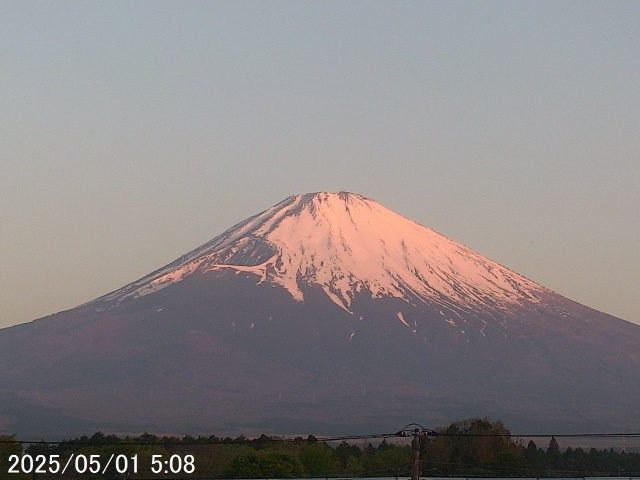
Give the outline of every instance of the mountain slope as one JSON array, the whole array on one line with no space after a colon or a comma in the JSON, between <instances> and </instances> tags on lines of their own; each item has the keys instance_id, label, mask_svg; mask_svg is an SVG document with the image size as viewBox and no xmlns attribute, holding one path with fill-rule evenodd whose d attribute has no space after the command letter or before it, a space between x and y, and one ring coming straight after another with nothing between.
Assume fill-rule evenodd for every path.
<instances>
[{"instance_id":1,"label":"mountain slope","mask_svg":"<svg viewBox=\"0 0 640 480\"><path fill-rule=\"evenodd\" d=\"M633 424L640 393L640 328L568 300L449 239L392 212L373 201L353 193L320 193L294 196L242 222L170 264L118 290L72 310L0 331L0 395L7 407L0 421L0 430L41 433L86 433L87 428L117 431L335 433L397 428L411 421L441 424L471 415L492 416L522 429L584 430L626 428Z\"/></svg>"},{"instance_id":2,"label":"mountain slope","mask_svg":"<svg viewBox=\"0 0 640 480\"><path fill-rule=\"evenodd\" d=\"M346 192L331 194L323 193L292 196L271 208L237 225L171 264L136 282L101 299L108 304L150 294L182 280L190 275L225 269L251 273L260 279L284 287L296 301L304 301L301 286L318 285L333 302L352 314L351 301L357 293L366 292L373 298L390 297L440 304L473 311L478 309L491 310L508 305L539 302L544 288L429 229L396 214L369 199Z\"/></svg>"}]
</instances>

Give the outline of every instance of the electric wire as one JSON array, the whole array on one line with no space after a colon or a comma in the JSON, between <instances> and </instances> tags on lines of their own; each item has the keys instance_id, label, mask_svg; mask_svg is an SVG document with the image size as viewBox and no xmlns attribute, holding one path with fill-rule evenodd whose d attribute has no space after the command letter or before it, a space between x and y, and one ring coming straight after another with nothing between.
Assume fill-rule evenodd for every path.
<instances>
[{"instance_id":1,"label":"electric wire","mask_svg":"<svg viewBox=\"0 0 640 480\"><path fill-rule=\"evenodd\" d=\"M311 435L306 438L302 437L278 436L268 437L263 440L256 438L216 438L206 437L175 439L166 438L151 441L135 438L127 438L117 441L112 441L107 437L96 441L89 437L65 440L25 440L9 438L0 438L0 444L13 443L11 444L56 445L62 444L71 445L89 445L93 446L114 445L144 445L167 446L197 445L236 444L253 444L281 442L329 442L369 440L403 437L409 437L415 434L436 437L498 437L523 438L640 438L640 432L560 433L512 433L508 432L500 433L470 433L439 431L428 429L419 424L411 423L398 431L385 433L333 436L323 436Z\"/></svg>"}]
</instances>

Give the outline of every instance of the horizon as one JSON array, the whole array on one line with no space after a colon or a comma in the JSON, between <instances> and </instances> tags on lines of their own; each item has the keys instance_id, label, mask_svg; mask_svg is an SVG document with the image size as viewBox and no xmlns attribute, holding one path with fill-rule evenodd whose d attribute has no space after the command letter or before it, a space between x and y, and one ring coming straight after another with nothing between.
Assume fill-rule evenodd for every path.
<instances>
[{"instance_id":1,"label":"horizon","mask_svg":"<svg viewBox=\"0 0 640 480\"><path fill-rule=\"evenodd\" d=\"M0 89L3 174L0 178L0 246L3 268L0 278L0 329L21 324L84 304L147 275L237 224L297 192L348 191L360 194L573 301L640 325L640 174L638 126L640 122L640 2L516 3L493 1L480 3L342 2L303 3L219 2L196 4L144 2L83 4L7 3L0 18L6 88Z\"/></svg>"}]
</instances>

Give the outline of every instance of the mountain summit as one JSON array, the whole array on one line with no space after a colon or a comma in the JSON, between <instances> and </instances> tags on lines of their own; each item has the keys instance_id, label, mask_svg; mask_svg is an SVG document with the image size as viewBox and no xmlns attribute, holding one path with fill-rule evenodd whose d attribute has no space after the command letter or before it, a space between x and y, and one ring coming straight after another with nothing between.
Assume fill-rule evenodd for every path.
<instances>
[{"instance_id":1,"label":"mountain summit","mask_svg":"<svg viewBox=\"0 0 640 480\"><path fill-rule=\"evenodd\" d=\"M572 302L455 242L356 193L317 193L293 196L244 221L164 267L116 291L69 311L0 331L0 397L8 407L0 420L0 432L69 435L93 430L138 432L351 434L364 431L392 431L412 421L435 426L470 416L491 416L532 434L537 429L576 431L626 428L635 418L640 389L640 327Z\"/></svg>"},{"instance_id":2,"label":"mountain summit","mask_svg":"<svg viewBox=\"0 0 640 480\"><path fill-rule=\"evenodd\" d=\"M322 192L290 197L276 205L242 222L167 266L101 299L107 305L117 305L128 299L148 295L181 281L188 276L228 269L237 273L249 272L262 282L281 286L297 301L304 302L303 290L312 286L319 286L331 301L351 314L356 313L351 301L357 296L375 298L392 297L401 299L408 303L417 302L470 311L489 311L527 303L540 303L544 288L459 244L431 230L401 216L363 196L347 192L333 193Z\"/></svg>"}]
</instances>

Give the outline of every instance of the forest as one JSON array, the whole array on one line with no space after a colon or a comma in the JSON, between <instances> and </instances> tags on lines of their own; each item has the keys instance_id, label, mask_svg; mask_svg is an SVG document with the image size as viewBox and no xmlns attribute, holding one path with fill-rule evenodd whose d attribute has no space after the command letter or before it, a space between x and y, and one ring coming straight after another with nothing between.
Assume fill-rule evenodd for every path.
<instances>
[{"instance_id":1,"label":"forest","mask_svg":"<svg viewBox=\"0 0 640 480\"><path fill-rule=\"evenodd\" d=\"M15 440L15 436L0 436L0 478L23 479L60 479L61 466L68 462L72 465L68 472L78 469L73 478L107 479L130 478L233 478L374 477L409 476L412 462L411 438L368 439L324 441L311 435L307 437L286 438L263 435L257 438L237 437L158 436L146 433L140 436L122 437L97 432L90 437L85 436L52 444L47 442L24 444ZM445 477L533 477L640 476L640 454L610 449L561 448L556 438L541 438L540 447L532 439L525 444L519 439L513 437L501 421L475 418L456 422L435 431L421 443L421 476ZM115 462L103 468L109 458L118 460L118 473ZM96 473L92 473L90 459L96 459ZM35 459L43 459L39 473ZM16 460L25 456L29 457L21 464ZM59 463L58 468L52 468L51 461ZM76 474L84 469L86 476ZM125 473L124 462L129 462ZM13 473L8 473L13 463Z\"/></svg>"}]
</instances>

